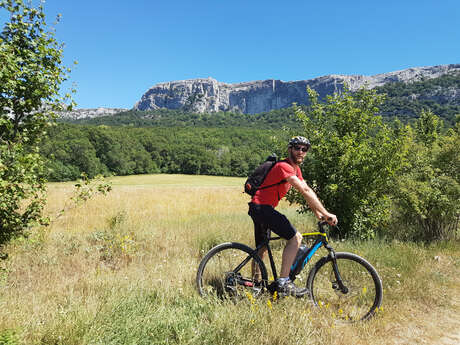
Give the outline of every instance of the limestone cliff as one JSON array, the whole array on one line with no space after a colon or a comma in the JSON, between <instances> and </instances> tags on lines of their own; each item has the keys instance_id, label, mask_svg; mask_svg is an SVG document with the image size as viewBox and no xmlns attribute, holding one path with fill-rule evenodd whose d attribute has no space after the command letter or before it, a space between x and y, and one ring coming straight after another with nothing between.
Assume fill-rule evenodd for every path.
<instances>
[{"instance_id":1,"label":"limestone cliff","mask_svg":"<svg viewBox=\"0 0 460 345\"><path fill-rule=\"evenodd\" d=\"M134 106L134 110L150 110L162 108L179 109L196 112L206 112L229 111L253 114L291 106L293 102L300 104L308 104L307 86L317 91L321 97L342 89L345 82L353 91L365 85L370 88L381 86L387 83L400 81L405 82L412 82L441 76L447 73L453 73L460 72L460 64L451 64L436 66L411 68L404 70L370 76L354 75L350 76L342 75L330 75L308 80L290 81L286 82L279 80L266 80L231 84L220 82L212 78L174 81L157 84L148 90Z\"/></svg>"}]
</instances>

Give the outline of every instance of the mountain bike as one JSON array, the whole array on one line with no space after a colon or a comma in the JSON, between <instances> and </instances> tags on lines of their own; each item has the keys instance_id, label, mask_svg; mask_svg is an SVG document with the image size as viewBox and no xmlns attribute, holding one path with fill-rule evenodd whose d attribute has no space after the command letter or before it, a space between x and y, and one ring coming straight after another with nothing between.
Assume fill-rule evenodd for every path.
<instances>
[{"instance_id":1,"label":"mountain bike","mask_svg":"<svg viewBox=\"0 0 460 345\"><path fill-rule=\"evenodd\" d=\"M329 242L327 232L327 222L318 222L318 232L302 233L303 238L311 238L314 243L297 257L291 269L290 278L293 281L302 279L302 270L320 248L323 247L329 252L313 265L306 278L306 287L309 291L309 295L301 299L307 298L315 306L326 309L340 321L349 322L368 320L376 313L382 302L383 292L382 282L375 268L363 258L355 254L346 252L335 252ZM235 300L247 298L248 292L256 298L265 292L275 294L275 282L277 278L277 272L273 253L269 245L271 241L282 239L278 237L271 237L271 233L268 229L266 240L254 249L240 243L232 242L223 243L212 248L203 258L199 265L196 278L197 287L201 296ZM258 255L258 250L265 246L267 248L272 274L272 278L268 279L267 267Z\"/></svg>"}]
</instances>

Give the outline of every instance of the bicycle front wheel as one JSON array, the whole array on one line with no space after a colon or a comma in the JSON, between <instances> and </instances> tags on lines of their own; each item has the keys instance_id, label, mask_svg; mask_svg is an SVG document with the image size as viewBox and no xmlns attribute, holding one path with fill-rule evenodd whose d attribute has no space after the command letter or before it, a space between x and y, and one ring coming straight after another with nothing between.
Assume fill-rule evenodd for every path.
<instances>
[{"instance_id":1,"label":"bicycle front wheel","mask_svg":"<svg viewBox=\"0 0 460 345\"><path fill-rule=\"evenodd\" d=\"M253 253L253 250L247 246L239 243L230 243L221 244L211 249L202 260L199 266L196 279L197 287L201 296L206 297L213 296L222 299L235 299L248 298L248 294L254 296L258 296L263 290L264 284L267 280L267 273L265 265L257 254Z\"/></svg>"},{"instance_id":2,"label":"bicycle front wheel","mask_svg":"<svg viewBox=\"0 0 460 345\"><path fill-rule=\"evenodd\" d=\"M380 306L382 301L383 289L381 280L376 270L369 262L355 254L343 252L335 253L338 271L345 288L340 287L336 277L333 261L330 255L321 259L312 269L309 274L307 282L307 287L311 293L311 297L315 305L323 309L333 317L341 321L348 322L354 322L368 319L372 317Z\"/></svg>"}]
</instances>

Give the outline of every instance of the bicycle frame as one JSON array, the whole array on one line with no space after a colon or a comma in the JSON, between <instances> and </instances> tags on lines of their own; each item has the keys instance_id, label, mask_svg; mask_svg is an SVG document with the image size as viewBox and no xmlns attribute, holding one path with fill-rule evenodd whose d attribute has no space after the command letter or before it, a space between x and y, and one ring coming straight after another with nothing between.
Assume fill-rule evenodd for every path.
<instances>
[{"instance_id":1,"label":"bicycle frame","mask_svg":"<svg viewBox=\"0 0 460 345\"><path fill-rule=\"evenodd\" d=\"M335 256L335 251L329 244L328 236L324 227L328 222L318 222L318 232L304 233L301 234L303 238L317 236L319 236L303 256L300 272L316 252L323 246L327 249L333 261L333 269L338 286L342 292L347 293L348 289L344 285L339 272ZM270 241L278 240L282 237L271 237L271 230L267 230L267 237L265 241L257 246L251 254L258 255L259 250L265 247L267 248L271 268L274 280L275 282L278 277L275 263L272 251L269 245ZM246 260L235 270L238 271L240 266L242 267L247 261ZM290 279L294 281L296 277L290 275ZM266 284L268 288L268 282Z\"/></svg>"}]
</instances>

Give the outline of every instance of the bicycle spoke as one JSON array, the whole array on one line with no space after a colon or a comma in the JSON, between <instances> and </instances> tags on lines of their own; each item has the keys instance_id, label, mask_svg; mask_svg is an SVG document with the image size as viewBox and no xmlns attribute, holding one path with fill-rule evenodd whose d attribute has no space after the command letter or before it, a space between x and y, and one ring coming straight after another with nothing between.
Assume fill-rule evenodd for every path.
<instances>
[{"instance_id":1,"label":"bicycle spoke","mask_svg":"<svg viewBox=\"0 0 460 345\"><path fill-rule=\"evenodd\" d=\"M213 296L222 299L228 298L235 299L247 298L247 292L256 297L262 290L261 279L255 279L253 275L253 260L249 254L238 248L229 247L219 251L209 256L201 270L197 281L199 286L200 294L208 296ZM261 272L259 265L254 265L258 268L254 272Z\"/></svg>"},{"instance_id":2,"label":"bicycle spoke","mask_svg":"<svg viewBox=\"0 0 460 345\"><path fill-rule=\"evenodd\" d=\"M359 262L345 257L337 258L337 264L345 290L341 289L334 273L332 261L328 261L317 270L312 287L312 292L315 300L319 307L325 310L336 319L340 321L357 321L366 318L371 315L380 302L381 291L377 291L380 285L376 283L371 273Z\"/></svg>"}]
</instances>

